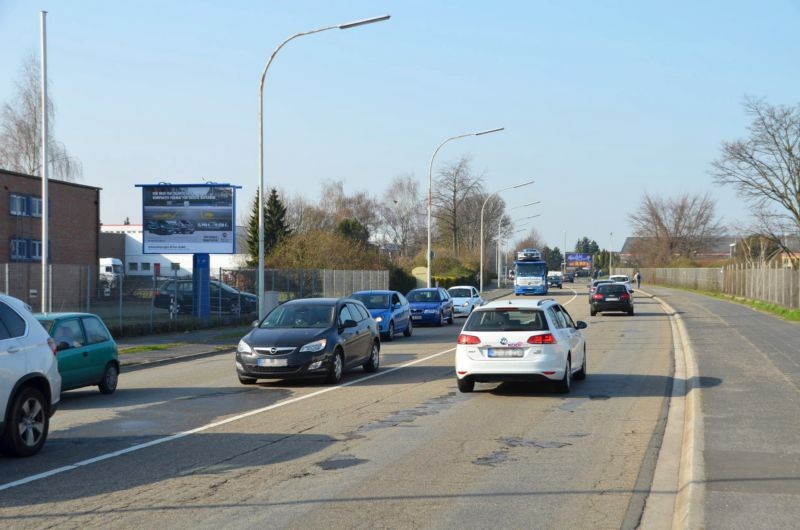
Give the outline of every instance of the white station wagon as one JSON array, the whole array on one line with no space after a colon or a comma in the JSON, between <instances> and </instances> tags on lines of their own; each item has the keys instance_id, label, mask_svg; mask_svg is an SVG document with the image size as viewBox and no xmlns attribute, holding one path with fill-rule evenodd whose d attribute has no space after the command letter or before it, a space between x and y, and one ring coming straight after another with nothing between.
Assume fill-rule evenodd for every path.
<instances>
[{"instance_id":1,"label":"white station wagon","mask_svg":"<svg viewBox=\"0 0 800 530\"><path fill-rule=\"evenodd\" d=\"M472 392L476 382L536 381L554 381L560 393L570 392L572 378L585 379L587 370L586 343L580 330L588 327L584 321L574 322L565 308L552 299L521 300L512 299L491 302L474 310L467 320L458 338L455 360L458 387L461 392Z\"/></svg>"}]
</instances>

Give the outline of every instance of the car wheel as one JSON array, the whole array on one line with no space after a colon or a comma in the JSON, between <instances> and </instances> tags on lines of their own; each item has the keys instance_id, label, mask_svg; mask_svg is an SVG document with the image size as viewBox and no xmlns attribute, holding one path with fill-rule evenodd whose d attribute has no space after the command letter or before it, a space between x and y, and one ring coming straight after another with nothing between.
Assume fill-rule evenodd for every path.
<instances>
[{"instance_id":1,"label":"car wheel","mask_svg":"<svg viewBox=\"0 0 800 530\"><path fill-rule=\"evenodd\" d=\"M579 380L585 380L587 373L587 360L585 347L584 346L583 360L582 365L579 371L574 374L574 379Z\"/></svg>"},{"instance_id":2,"label":"car wheel","mask_svg":"<svg viewBox=\"0 0 800 530\"><path fill-rule=\"evenodd\" d=\"M596 316L597 312L594 308L590 309L590 316Z\"/></svg>"},{"instance_id":3,"label":"car wheel","mask_svg":"<svg viewBox=\"0 0 800 530\"><path fill-rule=\"evenodd\" d=\"M242 375L237 374L240 383L244 385L252 385L256 383L258 379L254 378L241 376Z\"/></svg>"},{"instance_id":4,"label":"car wheel","mask_svg":"<svg viewBox=\"0 0 800 530\"><path fill-rule=\"evenodd\" d=\"M571 363L568 357L565 369L565 374L563 378L557 384L557 389L558 393L566 394L570 392L572 375L571 372Z\"/></svg>"},{"instance_id":5,"label":"car wheel","mask_svg":"<svg viewBox=\"0 0 800 530\"><path fill-rule=\"evenodd\" d=\"M444 319L444 313L442 312L440 312L439 318L436 324L437 327L441 327L443 325Z\"/></svg>"},{"instance_id":6,"label":"car wheel","mask_svg":"<svg viewBox=\"0 0 800 530\"><path fill-rule=\"evenodd\" d=\"M11 456L25 457L34 455L41 449L47 437L49 426L49 418L47 404L43 395L39 390L33 387L24 387L14 398L9 411L9 420L5 428L5 432L0 443L0 448L5 453Z\"/></svg>"},{"instance_id":7,"label":"car wheel","mask_svg":"<svg viewBox=\"0 0 800 530\"><path fill-rule=\"evenodd\" d=\"M108 363L105 368L102 378L98 385L99 391L103 394L111 394L116 390L118 382L118 369L116 365L112 363Z\"/></svg>"},{"instance_id":8,"label":"car wheel","mask_svg":"<svg viewBox=\"0 0 800 530\"><path fill-rule=\"evenodd\" d=\"M343 372L343 356L341 350L335 350L330 362L329 370L325 381L330 384L337 384L341 381Z\"/></svg>"},{"instance_id":9,"label":"car wheel","mask_svg":"<svg viewBox=\"0 0 800 530\"><path fill-rule=\"evenodd\" d=\"M629 316L633 316L634 314L634 308L632 307L627 311L629 312L627 312Z\"/></svg>"},{"instance_id":10,"label":"car wheel","mask_svg":"<svg viewBox=\"0 0 800 530\"><path fill-rule=\"evenodd\" d=\"M395 326L393 321L390 321L387 336L386 334L385 340L386 342L390 342L394 339L395 331Z\"/></svg>"},{"instance_id":11,"label":"car wheel","mask_svg":"<svg viewBox=\"0 0 800 530\"><path fill-rule=\"evenodd\" d=\"M240 312L240 305L236 302L234 301L230 303L229 309L229 313L232 314L239 314Z\"/></svg>"},{"instance_id":12,"label":"car wheel","mask_svg":"<svg viewBox=\"0 0 800 530\"><path fill-rule=\"evenodd\" d=\"M468 379L457 379L458 390L463 393L469 393L473 392L475 383L474 380Z\"/></svg>"},{"instance_id":13,"label":"car wheel","mask_svg":"<svg viewBox=\"0 0 800 530\"><path fill-rule=\"evenodd\" d=\"M409 318L406 329L404 330L403 335L406 337L411 337L413 332L413 325L411 320Z\"/></svg>"},{"instance_id":14,"label":"car wheel","mask_svg":"<svg viewBox=\"0 0 800 530\"><path fill-rule=\"evenodd\" d=\"M363 365L364 372L371 373L378 371L380 360L380 349L378 341L373 341L372 349L369 360Z\"/></svg>"},{"instance_id":15,"label":"car wheel","mask_svg":"<svg viewBox=\"0 0 800 530\"><path fill-rule=\"evenodd\" d=\"M454 313L452 309L451 310L450 315L447 320L448 325L449 324L453 324L454 322Z\"/></svg>"}]
</instances>

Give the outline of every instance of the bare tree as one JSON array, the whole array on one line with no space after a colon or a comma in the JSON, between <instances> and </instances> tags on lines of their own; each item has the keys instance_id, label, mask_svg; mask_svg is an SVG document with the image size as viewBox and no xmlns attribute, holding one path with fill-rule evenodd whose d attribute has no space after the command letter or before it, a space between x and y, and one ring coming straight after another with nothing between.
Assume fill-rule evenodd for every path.
<instances>
[{"instance_id":1,"label":"bare tree","mask_svg":"<svg viewBox=\"0 0 800 530\"><path fill-rule=\"evenodd\" d=\"M709 243L723 234L723 229L715 217L715 204L708 194L691 196L686 193L676 198L664 199L645 193L638 209L629 215L629 221L634 230L634 235L641 238L646 243L636 250L643 255L635 256L644 264L650 265L667 264L675 258L684 258L693 259L696 253Z\"/></svg>"},{"instance_id":2,"label":"bare tree","mask_svg":"<svg viewBox=\"0 0 800 530\"><path fill-rule=\"evenodd\" d=\"M402 175L394 178L384 193L381 211L383 216L383 228L389 239L400 247L400 255L405 256L413 255L415 251L414 245L416 238L421 232L423 225L423 213L425 206L420 196L418 182L410 175Z\"/></svg>"},{"instance_id":3,"label":"bare tree","mask_svg":"<svg viewBox=\"0 0 800 530\"><path fill-rule=\"evenodd\" d=\"M458 257L460 231L464 223L464 203L467 198L482 193L483 174L476 175L470 167L470 161L468 156L464 156L455 163L446 167L440 171L432 197L434 205L434 214L439 227L440 235L449 239L452 243L453 254Z\"/></svg>"},{"instance_id":4,"label":"bare tree","mask_svg":"<svg viewBox=\"0 0 800 530\"><path fill-rule=\"evenodd\" d=\"M524 248L535 248L540 249L544 247L544 243L542 238L538 231L534 228L530 228L527 232L522 239L517 240L515 243L515 249L520 250Z\"/></svg>"},{"instance_id":5,"label":"bare tree","mask_svg":"<svg viewBox=\"0 0 800 530\"><path fill-rule=\"evenodd\" d=\"M23 63L20 79L16 84L17 91L14 101L4 104L0 113L0 167L31 175L41 175L41 137L42 125L40 87L41 81L37 60L31 55ZM63 143L56 140L53 135L55 111L52 101L48 96L47 106L48 126L48 156L51 167L50 175L57 179L71 181L79 179L83 173L80 162L68 153Z\"/></svg>"},{"instance_id":6,"label":"bare tree","mask_svg":"<svg viewBox=\"0 0 800 530\"><path fill-rule=\"evenodd\" d=\"M712 163L715 182L721 185L732 185L741 197L753 207L758 231L767 235L785 251L791 253L791 249L787 248L782 237L784 233L800 233L800 106L773 106L760 99L749 98L744 101L745 112L752 117L749 138L732 142L724 142L722 146L722 157Z\"/></svg>"}]
</instances>

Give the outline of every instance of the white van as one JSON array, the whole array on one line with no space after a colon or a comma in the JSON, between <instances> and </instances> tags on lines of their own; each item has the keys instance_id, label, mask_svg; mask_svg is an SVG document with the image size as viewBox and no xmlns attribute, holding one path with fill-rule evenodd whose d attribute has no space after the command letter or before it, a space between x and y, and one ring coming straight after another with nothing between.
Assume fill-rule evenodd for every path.
<instances>
[{"instance_id":1,"label":"white van","mask_svg":"<svg viewBox=\"0 0 800 530\"><path fill-rule=\"evenodd\" d=\"M99 282L108 286L109 287L117 287L124 274L123 262L117 258L99 258Z\"/></svg>"}]
</instances>

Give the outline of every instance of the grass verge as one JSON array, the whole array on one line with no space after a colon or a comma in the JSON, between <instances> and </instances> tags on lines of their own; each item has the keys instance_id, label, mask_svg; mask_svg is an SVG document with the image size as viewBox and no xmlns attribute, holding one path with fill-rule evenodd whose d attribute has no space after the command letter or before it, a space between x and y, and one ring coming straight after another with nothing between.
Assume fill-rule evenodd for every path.
<instances>
[{"instance_id":1,"label":"grass verge","mask_svg":"<svg viewBox=\"0 0 800 530\"><path fill-rule=\"evenodd\" d=\"M129 354L152 351L158 351L183 346L189 343L181 342L176 343L155 344L127 347L118 349L118 354L121 355Z\"/></svg>"},{"instance_id":2,"label":"grass verge","mask_svg":"<svg viewBox=\"0 0 800 530\"><path fill-rule=\"evenodd\" d=\"M669 286L667 287L677 288L682 290L696 293L719 299L733 302L750 307L757 310L778 316L788 321L796 322L800 322L800 310L791 309L776 305L760 301L748 299L742 297L715 292L679 287Z\"/></svg>"}]
</instances>

